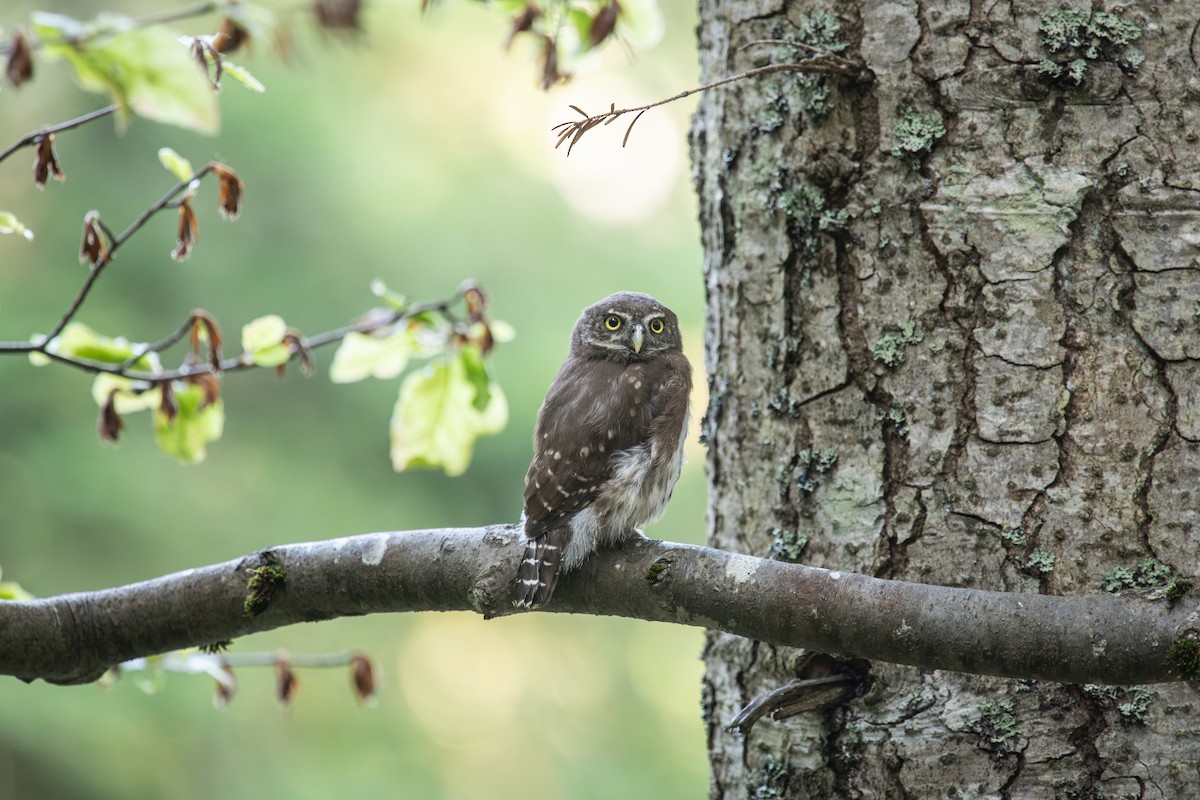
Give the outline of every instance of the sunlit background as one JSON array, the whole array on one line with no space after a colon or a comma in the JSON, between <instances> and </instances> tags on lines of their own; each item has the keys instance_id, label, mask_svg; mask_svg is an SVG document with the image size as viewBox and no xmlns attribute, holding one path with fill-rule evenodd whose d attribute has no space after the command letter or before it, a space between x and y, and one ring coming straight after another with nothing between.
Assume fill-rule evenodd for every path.
<instances>
[{"instance_id":1,"label":"sunlit background","mask_svg":"<svg viewBox=\"0 0 1200 800\"><path fill-rule=\"evenodd\" d=\"M217 158L237 170L247 185L244 215L232 225L217 217L214 185L201 189L199 242L188 262L171 262L175 220L164 214L124 247L78 317L100 332L153 341L175 328L193 307L206 308L232 333L253 317L275 312L307 334L336 327L371 305L373 278L419 299L445 298L468 276L488 289L494 315L515 325L517 338L497 351L494 366L511 404L511 423L501 435L480 441L470 471L455 480L430 472L392 473L386 426L398 383L377 381L334 387L325 376L238 374L225 379L226 433L200 466L182 467L157 452L147 415L131 416L120 448L99 445L89 376L62 366L35 369L22 357L0 358L0 568L37 595L104 588L236 557L265 546L381 530L473 525L517 519L536 408L565 353L570 328L582 307L619 288L648 291L678 311L699 379L703 288L686 149L687 101L649 112L622 150L623 122L590 132L569 157L554 148L550 125L573 118L568 103L596 111L664 98L696 83L694 12L690 2L664 1L665 39L649 52L611 45L566 87L542 94L531 50L501 51L506 22L475 3L445 0L421 17L416 2L368 3L361 39L319 35L300 23L294 63L283 65L262 45L238 57L268 88L261 96L228 82L222 96L223 130L213 139L139 120L121 137L106 120L60 136L57 150L68 181L34 190L28 149L0 164L0 204L36 231L35 241L0 236L0 340L19 339L52 326L86 274L77 259L82 217L93 208L119 230L174 183L154 154L168 145L198 165ZM0 681L0 798L256 798L260 797L639 798L701 797L706 791L705 741L700 718L701 631L634 621L536 614L487 622L469 614L421 614L338 620L240 639L231 652L365 650L383 671L378 706L358 708L345 670L304 670L292 709L279 710L271 670L241 669L239 692L228 709L214 711L209 678L171 675L154 695L127 678L108 690ZM101 107L106 99L78 91L63 65L41 66L32 84L0 92L0 149L32 129ZM681 542L703 542L704 460L692 432L689 463L667 516L648 532ZM7 33L36 7L90 18L98 4L78 0L48 4L6 0L0 20ZM162 3L130 2L110 7L132 15L165 8ZM211 20L176 24L181 33L209 32Z\"/></svg>"}]
</instances>

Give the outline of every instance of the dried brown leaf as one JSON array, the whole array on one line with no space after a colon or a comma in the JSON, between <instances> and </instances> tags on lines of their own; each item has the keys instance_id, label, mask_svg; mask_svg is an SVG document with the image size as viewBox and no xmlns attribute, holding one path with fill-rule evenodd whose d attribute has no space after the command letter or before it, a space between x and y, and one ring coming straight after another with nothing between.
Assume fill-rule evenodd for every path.
<instances>
[{"instance_id":1,"label":"dried brown leaf","mask_svg":"<svg viewBox=\"0 0 1200 800\"><path fill-rule=\"evenodd\" d=\"M541 82L543 90L548 90L556 85L566 82L570 76L559 71L557 57L557 41L549 36L543 36L543 44L539 59L541 64L542 74Z\"/></svg>"},{"instance_id":2,"label":"dried brown leaf","mask_svg":"<svg viewBox=\"0 0 1200 800\"><path fill-rule=\"evenodd\" d=\"M53 145L55 137L54 133L47 133L37 141L35 153L34 169L35 185L40 189L44 189L48 178L52 175L57 181L61 182L65 180L65 176L60 167Z\"/></svg>"},{"instance_id":3,"label":"dried brown leaf","mask_svg":"<svg viewBox=\"0 0 1200 800\"><path fill-rule=\"evenodd\" d=\"M338 30L356 32L363 31L360 16L362 8L362 0L315 0L313 10L316 20L321 27L330 30Z\"/></svg>"},{"instance_id":4,"label":"dried brown leaf","mask_svg":"<svg viewBox=\"0 0 1200 800\"><path fill-rule=\"evenodd\" d=\"M221 709L225 708L231 701L237 690L237 682L236 677L231 667L227 664L222 664L221 668L224 678L214 680L214 704L216 708Z\"/></svg>"},{"instance_id":5,"label":"dried brown leaf","mask_svg":"<svg viewBox=\"0 0 1200 800\"><path fill-rule=\"evenodd\" d=\"M230 221L235 221L241 212L244 185L237 173L225 165L215 162L210 165L219 182L219 209L223 218Z\"/></svg>"},{"instance_id":6,"label":"dried brown leaf","mask_svg":"<svg viewBox=\"0 0 1200 800\"><path fill-rule=\"evenodd\" d=\"M218 53L223 54L233 53L242 47L250 44L252 37L248 30L230 17L222 17L218 31L214 36L212 42L213 49Z\"/></svg>"},{"instance_id":7,"label":"dried brown leaf","mask_svg":"<svg viewBox=\"0 0 1200 800\"><path fill-rule=\"evenodd\" d=\"M369 658L362 654L354 654L351 663L351 673L356 697L360 703L369 703L376 697L376 684L373 664Z\"/></svg>"},{"instance_id":8,"label":"dried brown leaf","mask_svg":"<svg viewBox=\"0 0 1200 800\"><path fill-rule=\"evenodd\" d=\"M542 15L541 9L536 5L530 2L527 2L522 12L513 18L513 22L509 32L505 40L504 47L506 51L510 48L513 40L518 34L527 32L531 30L535 21Z\"/></svg>"},{"instance_id":9,"label":"dried brown leaf","mask_svg":"<svg viewBox=\"0 0 1200 800\"><path fill-rule=\"evenodd\" d=\"M168 422L172 423L178 414L178 402L171 381L163 381L160 385L160 391L161 397L159 409Z\"/></svg>"},{"instance_id":10,"label":"dried brown leaf","mask_svg":"<svg viewBox=\"0 0 1200 800\"><path fill-rule=\"evenodd\" d=\"M108 249L103 232L99 224L99 211L91 210L85 216L80 256L80 262L86 263L95 268L107 260Z\"/></svg>"},{"instance_id":11,"label":"dried brown leaf","mask_svg":"<svg viewBox=\"0 0 1200 800\"><path fill-rule=\"evenodd\" d=\"M463 281L459 288L459 292L463 297L466 305L468 322L472 323L482 320L486 311L487 298L484 292L473 280Z\"/></svg>"},{"instance_id":12,"label":"dried brown leaf","mask_svg":"<svg viewBox=\"0 0 1200 800\"><path fill-rule=\"evenodd\" d=\"M220 371L221 351L223 339L217 322L213 316L203 309L194 309L191 313L192 324L190 338L193 353L197 356L201 355L203 346L206 340L208 347L208 360L211 367L216 371ZM200 336L203 330L204 335Z\"/></svg>"},{"instance_id":13,"label":"dried brown leaf","mask_svg":"<svg viewBox=\"0 0 1200 800\"><path fill-rule=\"evenodd\" d=\"M613 34L621 8L617 0L612 0L609 4L599 11L593 19L589 35L589 47L596 47L607 39Z\"/></svg>"},{"instance_id":14,"label":"dried brown leaf","mask_svg":"<svg viewBox=\"0 0 1200 800\"><path fill-rule=\"evenodd\" d=\"M110 442L115 444L119 442L120 435L124 427L123 419L115 409L115 400L118 390L114 388L109 393L105 403L102 407L98 421L98 433L101 441Z\"/></svg>"},{"instance_id":15,"label":"dried brown leaf","mask_svg":"<svg viewBox=\"0 0 1200 800\"><path fill-rule=\"evenodd\" d=\"M277 698L284 709L289 709L298 686L298 680L285 653L280 653L276 661Z\"/></svg>"},{"instance_id":16,"label":"dried brown leaf","mask_svg":"<svg viewBox=\"0 0 1200 800\"><path fill-rule=\"evenodd\" d=\"M204 398L197 410L201 410L217 402L220 396L220 379L218 375L210 372L206 372L188 376L186 379L187 383L200 387L204 393Z\"/></svg>"},{"instance_id":17,"label":"dried brown leaf","mask_svg":"<svg viewBox=\"0 0 1200 800\"><path fill-rule=\"evenodd\" d=\"M198 221L189 201L185 199L179 204L179 219L177 233L177 243L175 248L171 253L172 259L178 261L185 260L189 255L198 233Z\"/></svg>"},{"instance_id":18,"label":"dried brown leaf","mask_svg":"<svg viewBox=\"0 0 1200 800\"><path fill-rule=\"evenodd\" d=\"M17 30L14 34L9 49L9 56L6 66L5 73L8 81L15 89L33 78L33 65L31 48L27 39L21 30Z\"/></svg>"}]
</instances>

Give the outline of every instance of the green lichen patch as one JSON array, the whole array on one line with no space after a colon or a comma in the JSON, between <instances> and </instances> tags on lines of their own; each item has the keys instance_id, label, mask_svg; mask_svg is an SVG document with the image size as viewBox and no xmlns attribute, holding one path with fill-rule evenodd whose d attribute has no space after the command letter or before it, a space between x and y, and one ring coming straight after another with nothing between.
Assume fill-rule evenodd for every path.
<instances>
[{"instance_id":1,"label":"green lichen patch","mask_svg":"<svg viewBox=\"0 0 1200 800\"><path fill-rule=\"evenodd\" d=\"M1086 684L1082 687L1084 692L1098 701L1102 707L1114 709L1126 724L1145 725L1148 712L1157 695L1145 686L1133 686L1125 687L1090 684Z\"/></svg>"},{"instance_id":2,"label":"green lichen patch","mask_svg":"<svg viewBox=\"0 0 1200 800\"><path fill-rule=\"evenodd\" d=\"M910 320L899 323L897 330L886 334L879 339L872 345L871 349L874 360L881 363L890 368L894 368L904 361L906 348L910 345L924 341L924 332L918 329L915 321Z\"/></svg>"},{"instance_id":3,"label":"green lichen patch","mask_svg":"<svg viewBox=\"0 0 1200 800\"><path fill-rule=\"evenodd\" d=\"M776 527L771 532L774 537L769 557L775 560L793 563L800 561L802 554L808 543L809 539L808 535L797 530Z\"/></svg>"},{"instance_id":4,"label":"green lichen patch","mask_svg":"<svg viewBox=\"0 0 1200 800\"><path fill-rule=\"evenodd\" d=\"M1027 542L1027 536L1023 529L1019 528L1013 528L1000 533L1001 538L1015 546L1024 546Z\"/></svg>"},{"instance_id":5,"label":"green lichen patch","mask_svg":"<svg viewBox=\"0 0 1200 800\"><path fill-rule=\"evenodd\" d=\"M787 797L787 791L790 775L790 771L786 763L773 758L768 758L761 768L751 797L755 800L773 800Z\"/></svg>"},{"instance_id":6,"label":"green lichen patch","mask_svg":"<svg viewBox=\"0 0 1200 800\"><path fill-rule=\"evenodd\" d=\"M1127 73L1135 70L1144 62L1144 53L1130 46L1142 36L1142 28L1116 12L1093 11L1077 8L1058 8L1043 14L1039 21L1039 31L1044 54L1039 66L1039 72L1051 78L1068 80L1076 85L1081 84L1090 65L1102 61L1112 62Z\"/></svg>"},{"instance_id":7,"label":"green lichen patch","mask_svg":"<svg viewBox=\"0 0 1200 800\"><path fill-rule=\"evenodd\" d=\"M819 476L829 472L834 466L838 457L837 451L832 449L816 449L812 450L804 449L797 454L799 469L796 479L796 483L801 492L812 493L820 484Z\"/></svg>"},{"instance_id":8,"label":"green lichen patch","mask_svg":"<svg viewBox=\"0 0 1200 800\"><path fill-rule=\"evenodd\" d=\"M1050 553L1039 548L1031 552L1027 561L1026 567L1041 574L1048 574L1052 572L1055 566L1055 557Z\"/></svg>"},{"instance_id":9,"label":"green lichen patch","mask_svg":"<svg viewBox=\"0 0 1200 800\"><path fill-rule=\"evenodd\" d=\"M269 563L258 567L247 570L249 577L247 581L247 594L244 601L243 609L245 616L258 616L267 609L280 589L286 585L286 574L283 567L276 563Z\"/></svg>"},{"instance_id":10,"label":"green lichen patch","mask_svg":"<svg viewBox=\"0 0 1200 800\"><path fill-rule=\"evenodd\" d=\"M980 737L983 748L997 752L1015 752L1023 731L1016 720L1013 702L1006 700L1002 701L986 701L979 706L979 718L970 726Z\"/></svg>"},{"instance_id":11,"label":"green lichen patch","mask_svg":"<svg viewBox=\"0 0 1200 800\"><path fill-rule=\"evenodd\" d=\"M1175 577L1174 571L1168 566L1151 558L1145 558L1131 566L1121 565L1104 574L1103 587L1105 591L1116 592L1127 589L1160 587L1169 584Z\"/></svg>"},{"instance_id":12,"label":"green lichen patch","mask_svg":"<svg viewBox=\"0 0 1200 800\"><path fill-rule=\"evenodd\" d=\"M646 572L646 580L652 586L659 584L666 577L665 573L672 562L668 559L664 558L659 558L650 564Z\"/></svg>"},{"instance_id":13,"label":"green lichen patch","mask_svg":"<svg viewBox=\"0 0 1200 800\"><path fill-rule=\"evenodd\" d=\"M906 436L909 431L905 406L898 402L892 402L887 411L882 414L882 418L887 424L891 425L896 435L902 437Z\"/></svg>"},{"instance_id":14,"label":"green lichen patch","mask_svg":"<svg viewBox=\"0 0 1200 800\"><path fill-rule=\"evenodd\" d=\"M916 161L929 153L937 141L947 133L942 117L936 113L921 113L911 109L905 109L899 116L894 129L894 142L891 152L893 156L910 159Z\"/></svg>"}]
</instances>

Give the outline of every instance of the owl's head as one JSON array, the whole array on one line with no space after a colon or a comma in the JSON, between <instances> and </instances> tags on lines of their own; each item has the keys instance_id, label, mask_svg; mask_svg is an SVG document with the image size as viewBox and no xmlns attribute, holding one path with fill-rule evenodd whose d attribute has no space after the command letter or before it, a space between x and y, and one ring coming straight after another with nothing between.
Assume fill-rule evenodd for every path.
<instances>
[{"instance_id":1,"label":"owl's head","mask_svg":"<svg viewBox=\"0 0 1200 800\"><path fill-rule=\"evenodd\" d=\"M574 327L571 345L572 353L589 357L627 362L648 360L664 352L682 352L678 322L675 313L648 295L634 292L617 292L585 309Z\"/></svg>"}]
</instances>

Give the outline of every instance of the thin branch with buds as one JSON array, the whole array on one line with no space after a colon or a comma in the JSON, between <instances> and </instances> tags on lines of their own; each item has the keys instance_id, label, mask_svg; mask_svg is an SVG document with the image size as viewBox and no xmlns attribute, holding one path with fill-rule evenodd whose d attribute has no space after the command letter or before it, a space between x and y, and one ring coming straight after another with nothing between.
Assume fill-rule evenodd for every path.
<instances>
[{"instance_id":1,"label":"thin branch with buds","mask_svg":"<svg viewBox=\"0 0 1200 800\"><path fill-rule=\"evenodd\" d=\"M206 15L217 11L232 4L227 0L211 0L193 5L172 10L161 11L132 19L127 26L122 28L122 32L165 24ZM68 37L61 40L63 44L81 45L109 32L101 28L77 37ZM0 43L0 56L7 56L11 50L11 43ZM34 40L28 45L32 50L41 47L41 42Z\"/></svg>"},{"instance_id":2,"label":"thin branch with buds","mask_svg":"<svg viewBox=\"0 0 1200 800\"><path fill-rule=\"evenodd\" d=\"M117 106L114 104L88 113L67 121L38 129L27 134L0 153L0 162L2 162L14 153L25 147L36 145L47 136L76 128L96 120L109 116L117 110Z\"/></svg>"}]
</instances>

